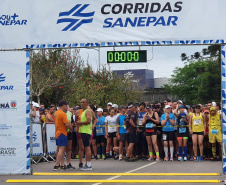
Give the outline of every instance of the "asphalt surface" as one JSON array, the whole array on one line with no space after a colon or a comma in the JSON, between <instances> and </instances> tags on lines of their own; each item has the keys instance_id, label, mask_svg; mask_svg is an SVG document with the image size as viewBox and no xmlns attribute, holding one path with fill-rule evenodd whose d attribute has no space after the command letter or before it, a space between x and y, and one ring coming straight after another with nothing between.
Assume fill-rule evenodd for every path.
<instances>
[{"instance_id":1,"label":"asphalt surface","mask_svg":"<svg viewBox=\"0 0 226 185\"><path fill-rule=\"evenodd\" d=\"M218 173L222 174L222 162L220 161L213 162L209 161L199 162L188 161L186 162L170 161L164 162L166 161L153 162L155 161L144 161L140 160L135 162L130 162L120 161L112 159L104 160L92 160L93 171L81 172L78 167L78 160L72 160L72 165L77 168L74 170L60 171L54 172L53 169L55 162L51 161L50 163L44 162L40 163L37 165L33 165L33 172L64 173ZM54 176L50 175L46 176L24 175L0 175L0 185L24 184L28 185L37 184L47 185L52 184L65 185L74 184L93 185L106 184L110 184L108 183L6 183L6 180L11 179L74 179L82 179L86 180L95 179L111 180L112 179L117 180L121 180L125 179L130 180L174 180L172 179L181 180L221 180L221 181L226 179L226 175L214 176L113 176L65 176L67 175ZM183 183L188 185L201 184L199 183ZM125 183L109 183L112 185L113 184L121 185ZM224 184L223 182L216 184ZM176 184L174 183L166 183L169 184ZM211 184L209 183L201 183L204 184ZM132 183L135 184L140 184L138 183ZM182 183L176 183L179 184L184 184Z\"/></svg>"}]
</instances>

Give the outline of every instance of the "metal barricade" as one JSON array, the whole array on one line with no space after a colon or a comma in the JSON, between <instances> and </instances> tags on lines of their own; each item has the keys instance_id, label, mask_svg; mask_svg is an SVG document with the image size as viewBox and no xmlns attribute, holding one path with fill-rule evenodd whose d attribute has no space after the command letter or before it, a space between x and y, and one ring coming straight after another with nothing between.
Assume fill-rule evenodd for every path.
<instances>
[{"instance_id":1,"label":"metal barricade","mask_svg":"<svg viewBox=\"0 0 226 185\"><path fill-rule=\"evenodd\" d=\"M52 155L56 153L56 147L55 130L55 126L54 122L50 122L48 123L44 123L45 137L45 141L44 139L45 143L44 152L47 157L47 158L51 158L54 162L55 160Z\"/></svg>"}]
</instances>

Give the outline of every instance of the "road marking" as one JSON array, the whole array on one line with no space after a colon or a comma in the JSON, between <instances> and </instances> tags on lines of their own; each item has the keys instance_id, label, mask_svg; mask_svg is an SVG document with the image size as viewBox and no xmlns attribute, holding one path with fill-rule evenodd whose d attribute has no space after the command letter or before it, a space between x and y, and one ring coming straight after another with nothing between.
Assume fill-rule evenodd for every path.
<instances>
[{"instance_id":1,"label":"road marking","mask_svg":"<svg viewBox=\"0 0 226 185\"><path fill-rule=\"evenodd\" d=\"M32 174L36 176L62 176L60 175L69 176L218 176L221 174L217 173L129 173L131 172L123 173L50 173L40 172L36 172Z\"/></svg>"},{"instance_id":2,"label":"road marking","mask_svg":"<svg viewBox=\"0 0 226 185\"><path fill-rule=\"evenodd\" d=\"M132 173L133 172L147 167L157 163L158 162L154 162L143 166L130 171L124 172L127 173ZM116 176L112 177L105 180L112 180L117 178L121 176ZM94 183L96 184L91 184L94 185L99 185L102 183Z\"/></svg>"},{"instance_id":3,"label":"road marking","mask_svg":"<svg viewBox=\"0 0 226 185\"><path fill-rule=\"evenodd\" d=\"M70 179L72 180L66 179L10 179L5 182L10 183L96 183L94 182L99 183L219 183L222 181L218 180L90 180Z\"/></svg>"}]
</instances>

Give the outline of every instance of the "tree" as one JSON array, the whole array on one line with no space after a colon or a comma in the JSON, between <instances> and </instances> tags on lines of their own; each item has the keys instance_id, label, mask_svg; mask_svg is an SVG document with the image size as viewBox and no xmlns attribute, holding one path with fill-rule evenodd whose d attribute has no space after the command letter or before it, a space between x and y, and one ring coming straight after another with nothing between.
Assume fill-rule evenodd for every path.
<instances>
[{"instance_id":1,"label":"tree","mask_svg":"<svg viewBox=\"0 0 226 185\"><path fill-rule=\"evenodd\" d=\"M31 57L32 67L32 91L33 99L43 103L48 106L52 103L57 104L60 99L65 99L72 105L79 105L82 98L87 98L90 103L99 105L103 107L106 106L107 102L111 101L118 104L125 104L133 100L139 101L143 91L143 89L138 89L138 84L134 83L130 80L119 76L111 71L106 65L101 66L98 71L94 71L91 66L83 61L79 55L79 50L62 50L57 49L55 50L42 50L38 52L33 52Z\"/></svg>"},{"instance_id":2,"label":"tree","mask_svg":"<svg viewBox=\"0 0 226 185\"><path fill-rule=\"evenodd\" d=\"M210 46L206 49L202 49L202 54L199 52L197 52L193 55L189 57L184 53L181 54L182 61L185 61L185 66L182 68L175 68L174 73L172 76L171 83L164 86L165 88L173 94L186 101L186 103L192 104L201 103L206 103L209 101L221 101L221 82L220 57L219 58L220 52L218 44L217 46Z\"/></svg>"},{"instance_id":3,"label":"tree","mask_svg":"<svg viewBox=\"0 0 226 185\"><path fill-rule=\"evenodd\" d=\"M32 86L31 91L33 98L37 100L39 104L41 99L54 99L50 96L61 99L61 95L64 87L68 88L70 81L73 80L73 75L74 71L73 66L81 63L79 57L79 50L75 50L71 51L69 50L55 49L41 50L38 52L33 51L31 55L32 75Z\"/></svg>"}]
</instances>

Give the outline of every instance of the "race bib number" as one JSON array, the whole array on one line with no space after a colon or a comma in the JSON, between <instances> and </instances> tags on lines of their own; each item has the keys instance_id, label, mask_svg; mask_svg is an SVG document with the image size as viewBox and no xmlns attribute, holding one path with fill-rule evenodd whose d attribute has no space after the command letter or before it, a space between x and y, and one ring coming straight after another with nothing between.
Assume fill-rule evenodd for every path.
<instances>
[{"instance_id":1,"label":"race bib number","mask_svg":"<svg viewBox=\"0 0 226 185\"><path fill-rule=\"evenodd\" d=\"M167 140L167 135L165 134L162 135L163 140L167 141L165 140Z\"/></svg>"},{"instance_id":2,"label":"race bib number","mask_svg":"<svg viewBox=\"0 0 226 185\"><path fill-rule=\"evenodd\" d=\"M114 125L108 127L108 132L113 133L111 132L116 132L116 126Z\"/></svg>"},{"instance_id":3,"label":"race bib number","mask_svg":"<svg viewBox=\"0 0 226 185\"><path fill-rule=\"evenodd\" d=\"M219 131L216 129L212 129L211 132L211 134L218 134Z\"/></svg>"},{"instance_id":4,"label":"race bib number","mask_svg":"<svg viewBox=\"0 0 226 185\"><path fill-rule=\"evenodd\" d=\"M201 125L201 119L195 119L194 121L194 125Z\"/></svg>"},{"instance_id":5,"label":"race bib number","mask_svg":"<svg viewBox=\"0 0 226 185\"><path fill-rule=\"evenodd\" d=\"M126 129L126 125L125 124L123 128Z\"/></svg>"},{"instance_id":6,"label":"race bib number","mask_svg":"<svg viewBox=\"0 0 226 185\"><path fill-rule=\"evenodd\" d=\"M183 128L179 128L179 133L186 133L186 128L185 127Z\"/></svg>"},{"instance_id":7,"label":"race bib number","mask_svg":"<svg viewBox=\"0 0 226 185\"><path fill-rule=\"evenodd\" d=\"M142 119L139 119L138 125L141 126L142 126Z\"/></svg>"},{"instance_id":8,"label":"race bib number","mask_svg":"<svg viewBox=\"0 0 226 185\"><path fill-rule=\"evenodd\" d=\"M99 134L103 134L103 132L102 128L96 128L96 132L99 136Z\"/></svg>"},{"instance_id":9,"label":"race bib number","mask_svg":"<svg viewBox=\"0 0 226 185\"><path fill-rule=\"evenodd\" d=\"M147 123L146 126L146 128L153 128L153 123Z\"/></svg>"}]
</instances>

